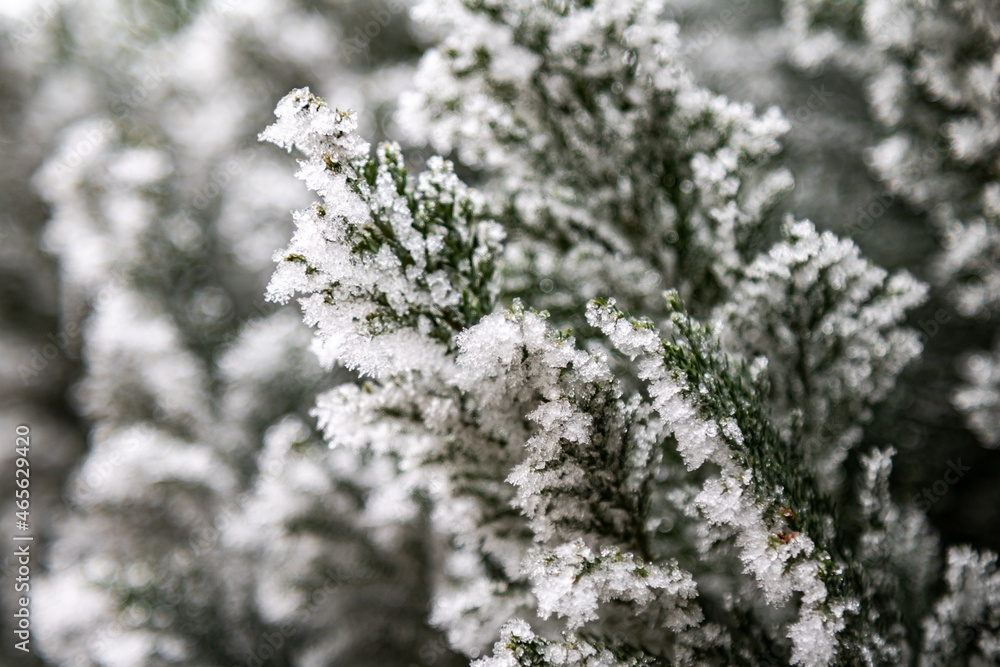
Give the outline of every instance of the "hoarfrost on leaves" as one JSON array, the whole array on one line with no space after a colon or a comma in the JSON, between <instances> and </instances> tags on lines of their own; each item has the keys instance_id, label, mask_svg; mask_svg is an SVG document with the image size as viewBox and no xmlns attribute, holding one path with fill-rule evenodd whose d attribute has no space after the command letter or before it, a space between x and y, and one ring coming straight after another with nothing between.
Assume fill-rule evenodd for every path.
<instances>
[{"instance_id":1,"label":"hoarfrost on leaves","mask_svg":"<svg viewBox=\"0 0 1000 667\"><path fill-rule=\"evenodd\" d=\"M894 453L879 424L894 417L895 384L923 352L908 319L938 288L962 316L984 320L997 312L1000 191L997 181L997 15L991 3L787 0L785 25L795 66L813 71L835 65L860 82L880 135L868 154L871 172L901 202L926 216L942 249L932 271L889 272L868 261L854 242L777 212L794 181L778 153L791 124L775 107L761 111L703 88L682 63L691 46L663 1L426 1L410 12L377 3L370 16L384 33L366 56L395 52L394 63L351 68L346 39L357 18L339 4L262 0L243 6L211 0L169 22L153 3L95 4L67 2L45 38L50 50L68 33L88 64L62 66L33 103L43 109L68 85L86 112L60 118L61 135L41 113L35 133L61 137L34 182L51 209L44 243L60 262L64 317L82 325L82 378L73 396L88 425L90 447L67 488L73 506L56 530L35 610L42 652L58 664L254 664L267 637L274 663L517 666L756 665L773 658L799 665L996 663L1000 581L993 552L941 546L919 506L889 494ZM985 444L997 444L1000 376L996 352L964 355L953 401ZM144 74L132 55L103 38L133 11L167 21L140 49L166 65L165 80L123 112L95 96L100 87L135 91ZM286 94L259 138L297 155L299 187L277 150L248 142L263 124L253 101L282 94L302 81L336 91L339 111L304 87ZM265 296L281 306L295 297L302 311L259 303L271 250L282 245ZM24 53L11 67L27 79L42 65ZM404 37L411 16L428 20L418 44ZM405 143L366 141L398 132ZM85 617L66 614L65 600L78 604Z\"/></svg>"},{"instance_id":2,"label":"hoarfrost on leaves","mask_svg":"<svg viewBox=\"0 0 1000 667\"><path fill-rule=\"evenodd\" d=\"M371 379L324 394L313 411L334 447L389 453L398 458L401 488L429 499L443 568L433 588L433 619L454 646L474 657L500 632L493 656L477 664L640 664L751 661L756 646L789 646L792 664L825 665L860 659L891 660L912 654L920 608L865 606L873 594L899 591L902 573L917 568L929 583L934 541L917 516L891 505L878 457L860 494L872 529L860 537L840 522L830 492L844 493L838 470L901 372L922 351L915 333L904 326L906 313L925 301L926 287L904 272L892 275L864 260L856 246L806 222L788 222L773 247L762 247L775 197L792 184L789 174L766 166L786 125L775 110L762 115L699 88L677 60L677 27L659 20L658 4L452 4L448 20L463 25L427 54L399 119L409 132L480 171L482 194L465 187L442 158L430 158L422 175L408 176L398 147L383 144L371 159L349 113L336 112L303 89L279 103L278 122L261 137L304 152L299 175L323 201L296 214L297 231L270 286L273 299L302 294L306 322L317 326L325 360L356 368ZM719 582L703 575L701 558L734 569ZM654 300L649 287L661 282L679 289ZM889 536L906 535L895 550L877 548ZM680 525L661 536L665 516Z\"/></svg>"}]
</instances>

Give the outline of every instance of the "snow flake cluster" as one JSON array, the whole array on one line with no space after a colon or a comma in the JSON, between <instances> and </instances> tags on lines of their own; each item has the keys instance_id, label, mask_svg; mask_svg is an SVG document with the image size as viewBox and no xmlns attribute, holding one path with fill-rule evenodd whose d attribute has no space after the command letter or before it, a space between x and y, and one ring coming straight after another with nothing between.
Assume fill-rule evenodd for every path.
<instances>
[{"instance_id":1,"label":"snow flake cluster","mask_svg":"<svg viewBox=\"0 0 1000 667\"><path fill-rule=\"evenodd\" d=\"M695 471L710 461L720 467L722 474L708 478L692 502L708 523L724 527L735 539L745 570L756 578L770 604L785 605L794 590L803 593L799 622L791 626L787 635L793 642L793 661L797 664L829 664L836 653L836 633L844 629L843 611L857 609L857 600L829 599L825 579L835 573L829 553L816 550L813 537L786 524L797 525L792 511L778 512L775 506L794 506L807 513L813 490L807 486L799 493L789 493L753 470L749 458L753 450L769 450L776 459L794 456L794 451L783 453L775 450L782 448L765 422L744 404L738 377L731 377L727 362L712 350L702 331L681 311L671 318L679 336L677 343L663 342L648 322L630 318L611 303L592 303L587 316L593 325L601 328L618 349L639 361L640 377L649 384L649 393L662 421L672 432L688 470ZM718 402L721 387L707 387L691 369L708 366L717 372L704 374L707 380L725 385L738 403L732 412Z\"/></svg>"}]
</instances>

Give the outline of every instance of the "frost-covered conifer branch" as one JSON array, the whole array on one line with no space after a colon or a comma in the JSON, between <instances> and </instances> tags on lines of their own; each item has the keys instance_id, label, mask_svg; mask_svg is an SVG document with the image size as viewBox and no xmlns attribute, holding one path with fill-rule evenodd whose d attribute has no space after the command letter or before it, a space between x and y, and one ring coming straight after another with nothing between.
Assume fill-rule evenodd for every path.
<instances>
[{"instance_id":1,"label":"frost-covered conifer branch","mask_svg":"<svg viewBox=\"0 0 1000 667\"><path fill-rule=\"evenodd\" d=\"M360 390L344 388L322 398L316 412L333 443L392 449L403 457L403 468L414 471L438 503L439 524L460 551L471 550L492 566L474 576L487 581L458 580L464 587L489 592L496 602L475 599L475 606L465 608L453 591L445 590L435 616L456 635L478 612L523 613L535 605L524 593L531 590L543 618L556 611L571 629L597 619L598 606L618 599L643 612L642 625L680 629L700 621L691 577L669 562L642 564L631 554L621 554L620 547L637 554L646 553L643 496L658 459L656 435L629 425L625 418L636 409L623 403L605 362L574 348L574 340L550 329L542 317L516 306L485 318L458 336L453 376L423 377L418 387L406 388L395 382ZM523 519L502 510L509 504L520 509ZM579 540L603 547L597 556ZM488 628L499 619L488 614L481 620ZM635 624L626 615L616 623ZM358 429L343 429L349 423L359 423ZM606 609L600 621L612 622Z\"/></svg>"},{"instance_id":2,"label":"frost-covered conifer branch","mask_svg":"<svg viewBox=\"0 0 1000 667\"><path fill-rule=\"evenodd\" d=\"M645 553L644 495L656 465L656 435L629 424L639 405L626 405L603 357L578 350L572 337L551 329L544 316L515 305L477 320L475 310L465 310L460 332L426 325L421 319L446 323L448 303L429 294L423 264L434 264L460 288L482 288L491 301L496 288L490 281L497 250L494 245L486 263L470 262L469 252L448 254L424 232L435 229L419 213L461 207L460 184L449 174L449 188L412 187L402 174L385 197L394 199L392 238L406 239L411 249L389 238L375 248L352 240L381 226L387 207L369 203L388 168L365 165L360 143L334 112L304 91L295 91L278 105L279 122L261 136L288 146L298 145L311 157L299 172L325 198L321 206L297 214L298 231L290 249L275 256L281 263L271 289L280 298L302 290L307 319L319 323L320 338L352 326L359 339L327 348L328 358L378 376L366 385L342 387L320 399L316 414L332 443L395 453L413 485L438 501L437 519L447 537L448 560L456 568L470 549L481 562L470 574L451 574L467 589L485 589L495 601L476 600L473 608L443 597L434 616L472 649L480 632L464 638L456 631L488 609L485 631L496 633L502 612L537 607L543 618L557 611L571 629L599 619L596 606L617 600L647 613L641 624L680 630L700 621L692 578L668 562L643 564L630 552ZM451 227L456 239L477 239L476 229L493 224L467 214ZM361 337L391 336L404 331L408 339L361 349ZM430 364L415 348L402 345L418 336L437 353ZM381 304L383 280L396 288L392 312ZM357 151L346 165L330 155L334 145ZM366 314L381 306L385 321L374 331ZM555 597L549 589L560 576L570 588ZM359 280L375 263L388 271ZM417 182L422 185L434 177L435 161ZM524 520L502 509L511 503L524 514ZM576 576L569 555L584 559ZM601 548L594 556L581 540ZM542 551L525 549L533 541Z\"/></svg>"},{"instance_id":3,"label":"frost-covered conifer branch","mask_svg":"<svg viewBox=\"0 0 1000 667\"><path fill-rule=\"evenodd\" d=\"M762 113L700 87L681 61L727 60L729 35L691 45L688 19L713 15L755 22L775 11L771 3L640 0L432 0L363 8L338 0L205 0L167 11L159 0L64 0L46 20L38 50L3 49L5 127L10 138L59 136L60 148L34 179L51 215L44 241L62 273L62 316L80 327L80 380L71 407L89 433L89 451L65 490L69 500L32 591L32 623L44 661L60 665L357 666L530 666L995 664L1000 660L1000 577L994 552L940 547L921 508L889 494L895 441L883 442L883 418L909 397L891 391L922 347L906 322L928 290L906 272L882 271L851 242L792 219L781 229L774 207L793 179L774 159L789 124L775 108ZM870 165L898 202L925 211L946 250L932 272L963 316L985 319L1000 311L998 13L989 0L787 0L794 59L807 70L834 61L862 81L882 135ZM985 444L1000 440L1000 353L964 355L954 401ZM307 83L332 90L359 114L341 113L301 87L283 99L261 139L301 154L298 187L278 151L250 143L264 122L258 101ZM771 70L782 47L776 39L758 56L725 70L762 86L761 101L799 75ZM351 69L343 38L378 25L363 72ZM256 305L277 247L269 300L299 299L314 337L290 309ZM443 154L408 174L424 146L364 141L397 130ZM738 41L771 40L781 28L740 28ZM417 41L404 39L410 17L437 23ZM118 30L142 33L141 49L112 39ZM413 85L392 120L385 101ZM387 71L375 61L389 52L403 59ZM0 183L4 193L27 182L21 176ZM25 165L47 150L27 146ZM297 226L287 244L285 210ZM683 29L665 17L683 11ZM0 9L0 33L12 25Z\"/></svg>"},{"instance_id":4,"label":"frost-covered conifer branch","mask_svg":"<svg viewBox=\"0 0 1000 667\"><path fill-rule=\"evenodd\" d=\"M860 441L864 424L871 419L871 408L887 396L901 370L922 351L917 332L902 325L908 311L925 301L927 288L905 272L891 276L861 257L859 249L849 240L839 239L830 232L818 233L810 222L786 222L782 240L748 266L729 299L715 310L713 317L725 348L750 363L766 363L761 379L770 392L778 429L785 442L797 442L810 469L816 470L821 484L829 489L848 450Z\"/></svg>"},{"instance_id":5,"label":"frost-covered conifer branch","mask_svg":"<svg viewBox=\"0 0 1000 667\"><path fill-rule=\"evenodd\" d=\"M903 367L921 352L914 333L902 326L906 311L922 303L926 289L905 273L892 276L863 260L854 244L794 222L768 254L757 254L769 202L790 180L761 166L775 149L781 122L702 91L672 58L673 28L658 23L659 4L514 3L454 4L464 28L424 58L421 88L402 117L414 132L481 171L485 197L465 187L439 157L417 178L406 176L398 147L382 146L372 160L349 115L335 112L303 89L279 103L278 121L261 137L305 153L299 174L323 201L296 214L298 230L271 283L272 299L301 294L307 322L316 325L325 363L340 363L372 377L321 395L314 413L334 450L385 455L399 464L390 496L427 500L435 554L431 619L462 652L475 657L501 634L488 665L755 663L761 652L790 646L793 665L879 663L913 656L928 597L916 593L911 609L876 601L898 592L903 572L932 572L933 540L915 512L896 509L887 493L888 459L877 452L861 460L868 474L858 488L857 521L845 520L824 493L835 485L838 463L857 442L872 406L885 398ZM651 304L649 275L678 286L719 333L692 320L674 293L664 304ZM636 318L609 302L592 302L582 345L564 326L587 296L619 294ZM887 550L875 544L890 534L907 538ZM545 274L553 290L531 286Z\"/></svg>"},{"instance_id":6,"label":"frost-covered conifer branch","mask_svg":"<svg viewBox=\"0 0 1000 667\"><path fill-rule=\"evenodd\" d=\"M308 350L312 337L295 314L259 304L270 256L286 235L282 215L302 199L282 162L251 143L264 118L257 102L305 76L340 82L354 78L338 61L286 36L301 31L329 44L341 31L339 6L268 0L250 6L223 0L190 4L179 18L159 2L71 2L46 5L38 44L15 46L30 61L60 52L31 102L33 131L59 138L59 146L34 180L48 206L47 249L59 259L66 356L81 346L79 389L73 402L80 426L89 430L90 451L62 490L67 507L47 553L38 552L32 590L32 652L51 665L231 665L320 663L398 665L431 662L419 652L426 643L435 645L434 665L449 665L456 656L427 624L426 511L415 502L379 492L385 479L397 473L392 462L326 448L306 421L317 391L347 377L346 373L324 373ZM149 13L182 20L170 29L123 42L122 36L146 32Z\"/></svg>"},{"instance_id":7,"label":"frost-covered conifer branch","mask_svg":"<svg viewBox=\"0 0 1000 667\"><path fill-rule=\"evenodd\" d=\"M874 601L864 612L872 623L880 618L886 631L881 644L875 646L874 654L885 662L904 664L912 662L915 645L908 637L920 636L919 625L929 610L931 584L939 566L937 538L932 532L923 513L914 507L900 507L890 498L889 483L894 449L874 450L860 457L863 475L857 481L860 533L854 546L856 557L864 564L866 591L866 599Z\"/></svg>"},{"instance_id":8,"label":"frost-covered conifer branch","mask_svg":"<svg viewBox=\"0 0 1000 667\"><path fill-rule=\"evenodd\" d=\"M995 448L1000 445L1000 341L998 341L992 353L983 351L968 355L961 360L959 370L965 384L956 391L953 398L956 407L967 415L967 421L969 426L986 446Z\"/></svg>"},{"instance_id":9,"label":"frost-covered conifer branch","mask_svg":"<svg viewBox=\"0 0 1000 667\"><path fill-rule=\"evenodd\" d=\"M420 345L432 359L441 353L433 349L492 309L497 287L493 277L497 244L504 235L497 224L483 218L483 205L467 191L444 160L434 160L417 183L408 182L400 148L392 143L379 146L377 162L368 157L369 146L355 134L356 120L352 113L331 110L305 88L288 94L276 109L277 120L260 137L290 150L294 145L306 155L297 175L324 199L321 203L296 213L297 230L268 289L269 298L285 302L295 291L313 293L303 305L308 323L318 325L323 337L324 356L370 375L403 367L413 360L399 358L409 344Z\"/></svg>"},{"instance_id":10,"label":"frost-covered conifer branch","mask_svg":"<svg viewBox=\"0 0 1000 667\"><path fill-rule=\"evenodd\" d=\"M978 553L969 547L959 547L949 550L946 573L947 593L935 604L933 614L926 619L923 626L924 638L920 660L921 667L949 663L956 656L969 656L970 664L988 664L1000 661L1000 570L996 555L990 552Z\"/></svg>"},{"instance_id":11,"label":"frost-covered conifer branch","mask_svg":"<svg viewBox=\"0 0 1000 667\"><path fill-rule=\"evenodd\" d=\"M657 667L672 664L668 661L646 655L638 649L628 646L615 646L583 636L569 635L561 641L552 641L535 635L528 624L523 621L516 621L505 625L501 633L501 638L494 647L493 656L473 663L474 667Z\"/></svg>"},{"instance_id":12,"label":"frost-covered conifer branch","mask_svg":"<svg viewBox=\"0 0 1000 667\"><path fill-rule=\"evenodd\" d=\"M707 330L689 319L675 293L666 296L672 312L672 340L663 340L650 322L629 317L612 302L591 302L587 318L604 332L619 351L637 361L640 377L648 384L650 396L661 420L674 435L678 450L690 472L710 461L720 467L721 475L707 478L694 503L709 523L726 527L735 537L746 571L754 575L770 604L785 605L794 590L804 594L799 620L787 632L793 643L794 664L829 664L837 653L838 633L845 628L845 612L858 612L860 571L846 561L834 527L826 522L833 517L832 505L820 493L798 450L782 442L757 397L757 390L746 371L729 363Z\"/></svg>"},{"instance_id":13,"label":"frost-covered conifer branch","mask_svg":"<svg viewBox=\"0 0 1000 667\"><path fill-rule=\"evenodd\" d=\"M499 199L513 237L509 254L512 277L505 289L512 295L532 296L532 305L549 310L560 324L578 304L611 290L627 308L653 315L663 314L658 285L675 285L699 307L717 298L732 282L731 272L756 254L766 214L778 196L792 186L790 174L767 165L788 125L775 108L758 117L749 105L736 104L698 87L679 62L680 42L675 24L662 20L666 5L655 0L646 2L450 2L438 15L459 27L422 60L417 92L404 99L400 120L415 138L428 141L439 151L455 150L463 162L494 176L492 194ZM554 286L549 296L536 294L535 286L546 279Z\"/></svg>"}]
</instances>

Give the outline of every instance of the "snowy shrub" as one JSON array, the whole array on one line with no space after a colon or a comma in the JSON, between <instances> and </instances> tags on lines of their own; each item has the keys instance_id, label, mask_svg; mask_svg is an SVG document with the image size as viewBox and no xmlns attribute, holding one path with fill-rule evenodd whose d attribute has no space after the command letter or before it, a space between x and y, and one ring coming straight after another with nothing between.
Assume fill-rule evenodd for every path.
<instances>
[{"instance_id":1,"label":"snowy shrub","mask_svg":"<svg viewBox=\"0 0 1000 667\"><path fill-rule=\"evenodd\" d=\"M852 476L843 467L875 405L888 396L902 368L921 354L918 337L902 323L908 310L924 302L926 287L904 272L891 275L863 259L855 245L803 222L775 220L771 206L792 183L788 172L767 167L786 125L775 109L763 115L700 88L678 60L679 37L658 3L447 2L445 39L422 58L414 92L405 95L400 116L411 137L455 156L477 181L475 189L463 183L451 161L433 157L420 174L410 175L397 144L370 146L356 133L356 117L299 88L283 99L262 139L301 153L298 175L321 199L294 214L297 228L267 291L280 302L298 294L323 362L356 370L361 379L321 395L313 412L334 451L377 452L399 460L400 475L384 483L427 500L440 559L431 590L431 618L456 648L473 657L494 648L478 665L758 664L767 660L806 665L936 662L944 655L997 656L986 629L996 624L995 555L951 550L948 562L974 559L967 576L947 573L947 596L936 602L937 542L918 510L895 505L887 493L892 450L862 453ZM987 633L958 647L933 637L962 630ZM834 489L850 503L833 503Z\"/></svg>"},{"instance_id":2,"label":"snowy shrub","mask_svg":"<svg viewBox=\"0 0 1000 667\"><path fill-rule=\"evenodd\" d=\"M994 552L941 541L925 513L931 503L892 477L910 446L892 429L928 364L916 319L946 298L956 313L983 323L1000 311L998 12L988 1L790 0L780 3L643 0L450 0L349 2L345 0L66 0L39 3L29 22L0 18L0 140L6 161L0 192L0 272L4 277L0 394L19 398L0 409L0 425L57 414L39 460L39 538L31 591L33 649L40 663L73 666L350 666L927 665L1000 663L1000 577ZM788 88L822 70L865 90L876 141L854 179L923 217L942 248L932 266L874 261L843 210L854 210L826 180L830 135L863 139L822 86L790 109ZM982 353L984 343L946 359L962 382L931 386L968 420L955 428L993 448L1000 442L1000 348ZM755 105L708 89L699 74L726 71L754 90ZM58 353L32 367L32 344L57 330ZM756 59L730 63L755 40L764 41ZM798 158L782 152L799 135ZM794 211L807 198L810 221Z\"/></svg>"}]
</instances>

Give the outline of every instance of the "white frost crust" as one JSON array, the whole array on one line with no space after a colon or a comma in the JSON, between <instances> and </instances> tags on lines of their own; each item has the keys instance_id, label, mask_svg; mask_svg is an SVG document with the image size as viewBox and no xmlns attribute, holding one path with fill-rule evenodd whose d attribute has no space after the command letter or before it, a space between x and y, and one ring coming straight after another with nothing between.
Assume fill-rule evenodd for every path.
<instances>
[{"instance_id":1,"label":"white frost crust","mask_svg":"<svg viewBox=\"0 0 1000 667\"><path fill-rule=\"evenodd\" d=\"M670 563L665 566L643 563L631 553L622 553L616 548L604 547L598 556L579 539L550 550L536 550L525 560L525 569L538 602L538 615L545 620L554 614L567 618L567 627L572 631L598 618L599 604L614 600L635 603L638 613L655 604L665 626L677 632L702 621L701 610L687 604L697 596L697 587L690 574Z\"/></svg>"},{"instance_id":2,"label":"white frost crust","mask_svg":"<svg viewBox=\"0 0 1000 667\"><path fill-rule=\"evenodd\" d=\"M635 322L616 311L612 299L606 307L591 303L587 313L590 324L601 329L616 348L633 358L639 356L640 377L648 382L650 395L665 427L672 430L680 453L689 470L696 470L709 460L721 467L721 475L707 479L695 502L702 515L712 524L733 529L746 572L753 574L770 605L781 606L788 602L793 592L803 593L798 621L790 627L788 637L794 642L792 663L812 667L831 665L836 655L837 633L845 627L842 617L845 610L856 608L856 604L828 600L828 591L819 576L818 559L813 541L802 533L787 533L782 540L776 537L752 491L750 470L742 467L731 454L726 438L740 442L743 436L736 424L730 421L721 425L712 420L699 417L697 407L683 394L688 388L677 381L660 354L660 338L646 323Z\"/></svg>"}]
</instances>

